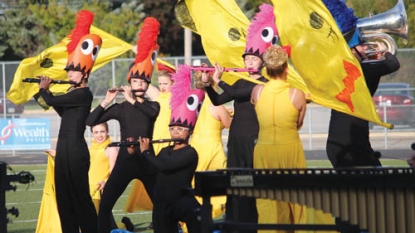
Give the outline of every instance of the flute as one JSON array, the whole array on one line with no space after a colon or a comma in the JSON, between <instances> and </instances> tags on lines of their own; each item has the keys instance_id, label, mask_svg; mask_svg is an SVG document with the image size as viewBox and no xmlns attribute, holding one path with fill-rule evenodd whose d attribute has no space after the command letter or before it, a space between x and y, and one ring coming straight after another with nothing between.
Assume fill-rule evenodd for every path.
<instances>
[{"instance_id":1,"label":"flute","mask_svg":"<svg viewBox=\"0 0 415 233\"><path fill-rule=\"evenodd\" d=\"M115 147L126 146L139 145L139 142L137 141L128 142L126 141L121 141L119 142L113 142L108 145L108 147ZM150 143L157 143L174 142L181 142L185 141L185 139L179 138L173 138L169 139L155 139L150 141Z\"/></svg>"},{"instance_id":2,"label":"flute","mask_svg":"<svg viewBox=\"0 0 415 233\"><path fill-rule=\"evenodd\" d=\"M124 92L124 89L120 88L112 88L114 89L109 89L108 91L113 93L114 92L118 92L116 91L120 92ZM131 90L131 92L147 92L144 90Z\"/></svg>"},{"instance_id":3,"label":"flute","mask_svg":"<svg viewBox=\"0 0 415 233\"><path fill-rule=\"evenodd\" d=\"M77 84L76 82L63 80L52 80L51 83L54 84ZM25 78L21 81L25 82L34 83L40 83L41 80L38 78Z\"/></svg>"},{"instance_id":4,"label":"flute","mask_svg":"<svg viewBox=\"0 0 415 233\"><path fill-rule=\"evenodd\" d=\"M225 73L226 72L231 72L229 71L236 72L258 72L258 69L253 69L237 68L224 68ZM199 71L215 71L215 68L213 67L205 67L193 66L195 67L191 67L192 70Z\"/></svg>"}]
</instances>

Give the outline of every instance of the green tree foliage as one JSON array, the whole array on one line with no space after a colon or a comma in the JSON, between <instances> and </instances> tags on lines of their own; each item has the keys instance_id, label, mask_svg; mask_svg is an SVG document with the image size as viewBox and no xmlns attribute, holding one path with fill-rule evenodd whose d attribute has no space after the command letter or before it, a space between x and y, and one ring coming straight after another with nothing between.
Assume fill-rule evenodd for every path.
<instances>
[{"instance_id":1,"label":"green tree foliage","mask_svg":"<svg viewBox=\"0 0 415 233\"><path fill-rule=\"evenodd\" d=\"M184 44L184 31L177 22L173 12L174 0L68 0L16 0L0 3L0 60L20 60L37 54L44 49L57 43L68 34L73 27L76 12L82 9L89 9L95 13L94 25L125 41L134 44L137 39L137 34L144 18L148 16L152 16L158 19L161 25L161 30L158 41L161 55L182 56ZM397 0L346 0L347 4L355 10L355 14L360 18L367 17L369 13L378 14L389 10L396 4ZM399 48L411 48L415 46L414 38L415 32L415 2L411 0L404 0L408 17L409 37L408 43L404 45L399 37L394 36ZM258 10L258 6L263 3L272 4L270 0L235 0L250 20ZM204 55L199 35L193 34L192 51L194 55ZM133 57L132 51L123 55L123 57Z\"/></svg>"},{"instance_id":2,"label":"green tree foliage","mask_svg":"<svg viewBox=\"0 0 415 233\"><path fill-rule=\"evenodd\" d=\"M9 10L3 9L4 19L0 28L0 43L2 46L0 49L0 56L6 60L12 60L22 58L20 57L32 56L43 49L43 40L45 40L44 33L45 29L42 25L38 23L37 19L28 8L20 7Z\"/></svg>"}]
</instances>

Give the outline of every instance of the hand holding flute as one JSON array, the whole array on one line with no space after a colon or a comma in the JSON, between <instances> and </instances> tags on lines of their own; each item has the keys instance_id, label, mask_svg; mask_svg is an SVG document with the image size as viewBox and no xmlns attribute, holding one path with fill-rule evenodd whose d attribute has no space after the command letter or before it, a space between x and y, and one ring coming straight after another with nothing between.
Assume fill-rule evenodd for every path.
<instances>
[{"instance_id":1,"label":"hand holding flute","mask_svg":"<svg viewBox=\"0 0 415 233\"><path fill-rule=\"evenodd\" d=\"M39 85L39 90L42 89L49 90L49 87L52 82L52 79L46 76L39 76L40 80Z\"/></svg>"},{"instance_id":2,"label":"hand holding flute","mask_svg":"<svg viewBox=\"0 0 415 233\"><path fill-rule=\"evenodd\" d=\"M131 137L132 141L128 141L129 138L127 138L127 141L113 142L109 144L108 143L108 147L115 147L128 146L128 147L132 146L136 146L140 144L138 140L136 141L132 138ZM185 141L185 139L179 138L171 138L167 139L156 139L150 140L150 143L158 143L175 142L181 142Z\"/></svg>"},{"instance_id":3,"label":"hand holding flute","mask_svg":"<svg viewBox=\"0 0 415 233\"><path fill-rule=\"evenodd\" d=\"M237 68L224 68L223 71L226 72L255 72L259 71L257 69L253 69ZM195 66L190 68L192 69L192 70L205 72L208 71L215 71L215 67L200 66L200 67Z\"/></svg>"},{"instance_id":4,"label":"hand holding flute","mask_svg":"<svg viewBox=\"0 0 415 233\"><path fill-rule=\"evenodd\" d=\"M75 82L63 80L53 80L52 78L51 84L76 84ZM25 82L32 83L40 83L41 79L39 78L25 78L21 81Z\"/></svg>"},{"instance_id":5,"label":"hand holding flute","mask_svg":"<svg viewBox=\"0 0 415 233\"><path fill-rule=\"evenodd\" d=\"M150 141L150 139L148 138L144 138L140 136L137 141L134 141L134 138L130 137L126 139L126 145L128 142L129 146L127 148L128 153L131 154L135 154L136 152L136 145L139 145L140 147L140 152L142 152L149 149Z\"/></svg>"}]
</instances>

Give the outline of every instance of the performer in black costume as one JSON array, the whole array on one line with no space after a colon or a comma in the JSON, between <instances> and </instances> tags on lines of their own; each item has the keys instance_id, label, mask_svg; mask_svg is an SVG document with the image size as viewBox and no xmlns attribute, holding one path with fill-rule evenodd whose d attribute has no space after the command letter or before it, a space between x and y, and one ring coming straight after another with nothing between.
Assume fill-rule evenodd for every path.
<instances>
[{"instance_id":1,"label":"performer in black costume","mask_svg":"<svg viewBox=\"0 0 415 233\"><path fill-rule=\"evenodd\" d=\"M270 19L266 22L275 22L275 17L273 13L273 7L264 3L260 8L262 10L255 16L248 29L247 42L244 54L242 55L246 69L255 69L258 71L249 73L249 78L256 82L251 82L244 79L239 79L231 86L220 79L223 72L224 68L215 63L215 71L213 75L213 79L223 91L220 95L209 85L208 80L202 80L205 84L208 95L214 105L220 105L234 100L234 116L229 131L227 150L227 168L253 168L253 150L258 136L259 126L254 107L250 100L252 89L259 83L267 82L266 78L262 76L261 71L263 64L262 55L268 46L278 42L275 40L277 32L274 23L272 31L270 25L263 25L264 18ZM226 219L244 222L258 222L255 198L227 196L226 211ZM252 232L250 231L238 231L241 232ZM267 35L265 40L263 35Z\"/></svg>"},{"instance_id":2,"label":"performer in black costume","mask_svg":"<svg viewBox=\"0 0 415 233\"><path fill-rule=\"evenodd\" d=\"M170 89L172 93L170 103L170 107L172 110L169 126L170 135L172 139L183 139L183 141L177 141L172 145L163 148L156 157L154 153L150 148L150 139L143 137L138 138L140 149L137 154L134 146L128 148L129 153L137 157L144 158L157 168L157 176L154 189L153 204L153 225L155 233L178 233L178 221L185 222L189 233L197 233L201 231L200 221L198 219L199 215L200 205L194 196L185 191L192 188L191 184L198 162L198 155L195 149L188 144L190 135L191 135L197 120L197 112L204 98L204 92L199 89L190 90L191 84L191 70L186 67L181 67L172 77L174 84ZM134 140L130 137L129 141Z\"/></svg>"},{"instance_id":3,"label":"performer in black costume","mask_svg":"<svg viewBox=\"0 0 415 233\"><path fill-rule=\"evenodd\" d=\"M143 26L138 36L139 38L137 44L138 52L135 60L131 67L127 78L130 86L122 86L125 101L121 103L116 103L107 108L108 104L114 100L117 92L109 90L103 102L93 110L87 119L87 125L91 126L114 119L120 123L121 141L125 141L129 137L137 138L141 137L152 138L154 123L159 113L160 107L157 102L147 100L144 96L150 82L153 70L152 58L154 60L158 49L157 40L160 24L155 18L149 17L144 20ZM143 183L151 199L155 180L155 169L144 159L140 157L128 154L127 148L121 147L114 167L106 184L101 199L98 216L98 228L100 233L108 233L116 227L112 214L112 209L118 199L122 194L132 179L140 179Z\"/></svg>"},{"instance_id":4,"label":"performer in black costume","mask_svg":"<svg viewBox=\"0 0 415 233\"><path fill-rule=\"evenodd\" d=\"M373 151L369 138L369 123L365 120L351 116L347 114L332 110L331 115L326 150L329 160L335 168L343 167L362 166L381 166L379 158L381 153ZM331 5L328 0L324 0L336 21L340 24L343 35L350 47L352 52L360 62L367 86L372 96L377 90L381 77L396 71L400 68L399 62L393 54L386 52L382 44L377 43L377 50L385 52L381 52L372 57L367 57L366 53L367 45L356 27L357 18L353 14L353 10L349 8L341 1L331 1ZM334 7L334 3L342 5L345 10L335 11L331 9L342 9ZM384 56L384 60L379 58Z\"/></svg>"},{"instance_id":5,"label":"performer in black costume","mask_svg":"<svg viewBox=\"0 0 415 233\"><path fill-rule=\"evenodd\" d=\"M101 38L97 35L87 33L94 17L93 13L84 10L79 12L77 16L77 25L71 34L71 40L67 46L69 54L68 61L65 69L67 72L69 80L77 84L72 84L73 90L63 95L55 96L49 91L49 86L52 80L48 77L40 76L39 93L44 100L46 104L54 108L61 118L61 122L56 149L55 166L55 177L56 197L60 220L63 233L76 233L81 230L84 233L97 233L97 215L90 195L89 186L88 174L90 163L90 157L88 147L84 138L84 134L86 126L85 121L90 112L93 96L90 90L87 86L88 78L102 43ZM85 54L88 50L89 54Z\"/></svg>"}]
</instances>

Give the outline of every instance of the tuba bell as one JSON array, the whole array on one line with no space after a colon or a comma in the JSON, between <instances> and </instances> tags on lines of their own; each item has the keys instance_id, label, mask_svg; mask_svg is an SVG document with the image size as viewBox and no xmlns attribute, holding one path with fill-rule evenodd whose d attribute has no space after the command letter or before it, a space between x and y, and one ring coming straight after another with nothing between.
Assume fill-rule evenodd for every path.
<instances>
[{"instance_id":1,"label":"tuba bell","mask_svg":"<svg viewBox=\"0 0 415 233\"><path fill-rule=\"evenodd\" d=\"M397 46L395 40L388 34L392 34L400 36L405 44L407 43L408 35L408 31L407 16L403 0L398 0L398 3L391 9L385 12L375 15L359 19L358 19L357 23L357 27L365 40L368 48L366 51L366 55L370 57L377 53L386 51L377 50L374 45L378 42L383 43L385 46L387 51L395 55L397 50Z\"/></svg>"}]
</instances>

